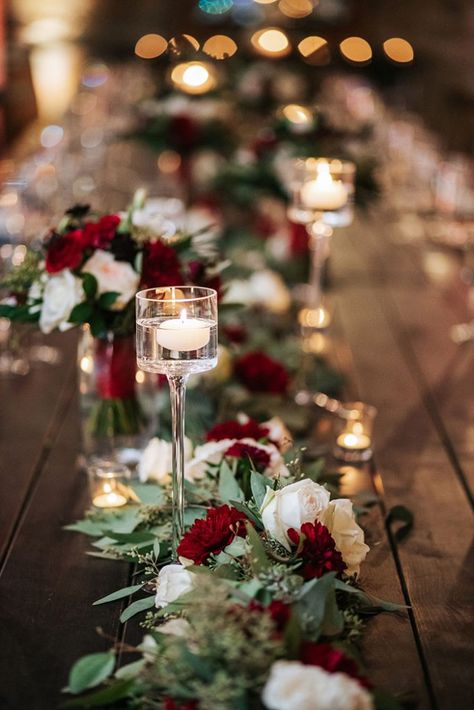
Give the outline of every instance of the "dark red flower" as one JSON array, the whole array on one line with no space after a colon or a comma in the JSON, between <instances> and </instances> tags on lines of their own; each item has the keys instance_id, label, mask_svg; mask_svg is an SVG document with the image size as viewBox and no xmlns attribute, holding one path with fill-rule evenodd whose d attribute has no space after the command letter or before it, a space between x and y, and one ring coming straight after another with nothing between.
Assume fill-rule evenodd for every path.
<instances>
[{"instance_id":1,"label":"dark red flower","mask_svg":"<svg viewBox=\"0 0 474 710\"><path fill-rule=\"evenodd\" d=\"M247 533L244 522L248 519L245 514L226 504L219 507L208 509L206 518L196 520L187 533L185 533L177 549L178 555L193 560L195 564L204 564L212 554L216 555L223 550L233 541L236 536L244 537Z\"/></svg>"},{"instance_id":2,"label":"dark red flower","mask_svg":"<svg viewBox=\"0 0 474 710\"><path fill-rule=\"evenodd\" d=\"M275 149L278 144L278 138L273 130L268 128L261 131L258 135L252 146L252 150L257 158L260 159L264 157Z\"/></svg>"},{"instance_id":3,"label":"dark red flower","mask_svg":"<svg viewBox=\"0 0 474 710\"><path fill-rule=\"evenodd\" d=\"M300 658L301 662L307 665L313 665L318 666L330 673L341 672L355 679L365 688L371 689L372 685L368 679L360 673L358 666L355 661L340 650L327 643L317 643L310 641L304 641L301 646L300 653Z\"/></svg>"},{"instance_id":4,"label":"dark red flower","mask_svg":"<svg viewBox=\"0 0 474 710\"><path fill-rule=\"evenodd\" d=\"M200 132L199 125L188 115L182 114L173 116L170 120L169 125L170 142L178 152L189 152L197 146L200 136Z\"/></svg>"},{"instance_id":5,"label":"dark red flower","mask_svg":"<svg viewBox=\"0 0 474 710\"><path fill-rule=\"evenodd\" d=\"M102 399L120 399L131 398L135 397L136 369L136 359L135 340L133 336L117 337L111 340L95 338L94 342L97 390Z\"/></svg>"},{"instance_id":6,"label":"dark red flower","mask_svg":"<svg viewBox=\"0 0 474 710\"><path fill-rule=\"evenodd\" d=\"M290 251L293 256L308 255L309 245L309 236L305 225L289 221Z\"/></svg>"},{"instance_id":7,"label":"dark red flower","mask_svg":"<svg viewBox=\"0 0 474 710\"><path fill-rule=\"evenodd\" d=\"M206 441L217 441L225 439L238 439L251 438L255 440L265 439L268 437L269 429L261 424L250 418L243 423L236 420L231 420L217 424L206 433Z\"/></svg>"},{"instance_id":8,"label":"dark red flower","mask_svg":"<svg viewBox=\"0 0 474 710\"><path fill-rule=\"evenodd\" d=\"M50 273L56 273L66 268L73 269L77 268L81 263L85 246L83 238L83 234L81 230L75 230L63 235L53 234L47 246L46 261L46 270Z\"/></svg>"},{"instance_id":9,"label":"dark red flower","mask_svg":"<svg viewBox=\"0 0 474 710\"><path fill-rule=\"evenodd\" d=\"M235 366L235 373L240 381L252 392L264 392L278 394L285 394L289 383L289 374L283 365L273 359L263 352L255 351L246 354L236 361Z\"/></svg>"},{"instance_id":10,"label":"dark red flower","mask_svg":"<svg viewBox=\"0 0 474 710\"><path fill-rule=\"evenodd\" d=\"M181 284L183 280L181 272L181 267L177 253L171 246L167 245L160 241L156 241L147 244L144 249L142 270L141 285L150 288L154 287L175 286Z\"/></svg>"},{"instance_id":11,"label":"dark red flower","mask_svg":"<svg viewBox=\"0 0 474 710\"><path fill-rule=\"evenodd\" d=\"M327 527L322 524L318 520L313 523L304 523L301 528L301 533L304 537L302 549L299 556L302 558L302 563L301 573L306 580L320 577L327 572L335 571L337 574L341 574L346 567L341 554L336 548L335 543ZM290 528L288 531L288 536L293 544L298 545L300 541L300 535L297 530Z\"/></svg>"},{"instance_id":12,"label":"dark red flower","mask_svg":"<svg viewBox=\"0 0 474 710\"><path fill-rule=\"evenodd\" d=\"M233 457L247 461L250 460L257 471L262 472L270 465L270 454L259 448L240 441L237 441L228 448L224 455L228 457Z\"/></svg>"},{"instance_id":13,"label":"dark red flower","mask_svg":"<svg viewBox=\"0 0 474 710\"><path fill-rule=\"evenodd\" d=\"M269 614L272 619L275 623L278 632L283 632L291 617L291 606L280 600L273 600L266 607L262 604L254 599L249 603L248 608L252 611Z\"/></svg>"},{"instance_id":14,"label":"dark red flower","mask_svg":"<svg viewBox=\"0 0 474 710\"><path fill-rule=\"evenodd\" d=\"M225 335L231 343L242 344L247 340L248 336L247 330L244 326L236 324L230 324L228 325L224 325L222 329Z\"/></svg>"},{"instance_id":15,"label":"dark red flower","mask_svg":"<svg viewBox=\"0 0 474 710\"><path fill-rule=\"evenodd\" d=\"M120 218L116 215L105 215L99 219L99 221L95 223L91 222L86 223L83 230L84 236L84 240L87 245L97 249L106 249L115 236L117 228L120 222Z\"/></svg>"},{"instance_id":16,"label":"dark red flower","mask_svg":"<svg viewBox=\"0 0 474 710\"><path fill-rule=\"evenodd\" d=\"M164 710L198 710L199 704L197 700L189 700L179 701L169 697L164 697Z\"/></svg>"},{"instance_id":17,"label":"dark red flower","mask_svg":"<svg viewBox=\"0 0 474 710\"><path fill-rule=\"evenodd\" d=\"M219 298L221 298L222 280L219 274L217 274L211 277L207 274L206 265L198 261L193 261L188 264L189 272L189 281L196 285L216 290Z\"/></svg>"}]
</instances>

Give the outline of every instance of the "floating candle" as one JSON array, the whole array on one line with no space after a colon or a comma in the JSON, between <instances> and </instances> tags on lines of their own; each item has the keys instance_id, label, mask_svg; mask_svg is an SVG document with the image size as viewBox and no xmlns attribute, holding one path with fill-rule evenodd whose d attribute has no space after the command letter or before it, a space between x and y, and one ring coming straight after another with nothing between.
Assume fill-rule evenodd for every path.
<instances>
[{"instance_id":1,"label":"floating candle","mask_svg":"<svg viewBox=\"0 0 474 710\"><path fill-rule=\"evenodd\" d=\"M187 352L201 349L209 343L212 322L204 319L188 318L186 309L182 309L179 319L169 319L162 322L156 332L156 338L159 345L172 351L176 351Z\"/></svg>"},{"instance_id":2,"label":"floating candle","mask_svg":"<svg viewBox=\"0 0 474 710\"><path fill-rule=\"evenodd\" d=\"M92 501L94 506L100 508L110 508L121 507L127 503L127 498L123 495L114 491L109 483L104 483L102 488L103 492L95 496Z\"/></svg>"},{"instance_id":3,"label":"floating candle","mask_svg":"<svg viewBox=\"0 0 474 710\"><path fill-rule=\"evenodd\" d=\"M348 202L348 193L342 181L338 180L334 180L330 173L329 164L326 162L321 162L317 168L317 177L304 183L301 189L301 200L305 207L315 210L324 211L334 211L343 207Z\"/></svg>"},{"instance_id":4,"label":"floating candle","mask_svg":"<svg viewBox=\"0 0 474 710\"><path fill-rule=\"evenodd\" d=\"M366 435L362 433L361 434L357 434L350 432L348 433L343 433L338 436L336 441L337 445L341 447L346 449L359 450L367 449L371 444L371 439Z\"/></svg>"}]
</instances>

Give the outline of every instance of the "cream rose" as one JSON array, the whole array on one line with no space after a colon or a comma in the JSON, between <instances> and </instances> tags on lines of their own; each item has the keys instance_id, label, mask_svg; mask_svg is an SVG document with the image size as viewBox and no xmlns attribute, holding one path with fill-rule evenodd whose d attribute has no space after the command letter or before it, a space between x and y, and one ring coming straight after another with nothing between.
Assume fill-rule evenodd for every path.
<instances>
[{"instance_id":1,"label":"cream rose","mask_svg":"<svg viewBox=\"0 0 474 710\"><path fill-rule=\"evenodd\" d=\"M39 321L40 330L44 333L49 333L57 326L62 332L74 326L67 322L74 307L83 301L85 297L81 280L73 275L70 270L65 269L56 275L49 277L44 287L43 294L43 301Z\"/></svg>"},{"instance_id":2,"label":"cream rose","mask_svg":"<svg viewBox=\"0 0 474 710\"><path fill-rule=\"evenodd\" d=\"M138 474L140 481L154 480L163 485L170 482L172 469L172 443L155 437L150 440L140 458L138 465ZM184 449L185 461L190 461L192 454L192 442L185 436Z\"/></svg>"},{"instance_id":3,"label":"cream rose","mask_svg":"<svg viewBox=\"0 0 474 710\"><path fill-rule=\"evenodd\" d=\"M356 522L351 500L346 499L339 499L329 503L328 507L324 514L321 518L321 522L328 528L335 542L337 549L341 552L343 559L347 566L345 573L348 575L359 574L361 562L365 559L370 548L364 542L364 532Z\"/></svg>"},{"instance_id":4,"label":"cream rose","mask_svg":"<svg viewBox=\"0 0 474 710\"><path fill-rule=\"evenodd\" d=\"M97 249L84 265L82 271L91 274L96 278L98 285L98 294L115 291L120 294L111 307L112 310L122 310L134 296L137 290L140 277L129 263L121 261L116 261L112 253Z\"/></svg>"},{"instance_id":5,"label":"cream rose","mask_svg":"<svg viewBox=\"0 0 474 710\"><path fill-rule=\"evenodd\" d=\"M271 668L269 677L262 693L262 699L265 706L269 710L372 710L373 706L372 696L355 680L343 673L330 673L317 666L304 665L297 661L276 661Z\"/></svg>"},{"instance_id":6,"label":"cream rose","mask_svg":"<svg viewBox=\"0 0 474 710\"><path fill-rule=\"evenodd\" d=\"M261 507L262 521L267 532L289 550L291 549L290 542L287 532L290 527L300 531L302 525L307 522L314 523L326 510L329 504L330 494L324 487L308 479L303 479L276 491L268 488Z\"/></svg>"},{"instance_id":7,"label":"cream rose","mask_svg":"<svg viewBox=\"0 0 474 710\"><path fill-rule=\"evenodd\" d=\"M164 607L173 602L182 595L191 591L193 587L193 575L180 564L169 564L161 569L158 576L156 586L155 606L158 608Z\"/></svg>"}]
</instances>

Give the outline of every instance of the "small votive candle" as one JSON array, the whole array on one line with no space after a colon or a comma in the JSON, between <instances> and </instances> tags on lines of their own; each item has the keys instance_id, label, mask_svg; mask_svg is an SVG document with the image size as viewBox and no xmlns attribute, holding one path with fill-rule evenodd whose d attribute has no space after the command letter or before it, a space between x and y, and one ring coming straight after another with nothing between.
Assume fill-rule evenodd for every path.
<instances>
[{"instance_id":1,"label":"small votive candle","mask_svg":"<svg viewBox=\"0 0 474 710\"><path fill-rule=\"evenodd\" d=\"M353 463L369 461L373 453L372 441L373 425L377 411L375 407L359 402L353 402L343 405L348 413L346 418L342 420L342 425L336 433L336 439L333 453L336 458L343 461Z\"/></svg>"},{"instance_id":2,"label":"small votive candle","mask_svg":"<svg viewBox=\"0 0 474 710\"><path fill-rule=\"evenodd\" d=\"M128 484L131 477L130 469L125 465L112 461L97 459L88 468L89 484L92 502L95 507L105 509L122 507L128 503L129 497L129 491Z\"/></svg>"}]
</instances>

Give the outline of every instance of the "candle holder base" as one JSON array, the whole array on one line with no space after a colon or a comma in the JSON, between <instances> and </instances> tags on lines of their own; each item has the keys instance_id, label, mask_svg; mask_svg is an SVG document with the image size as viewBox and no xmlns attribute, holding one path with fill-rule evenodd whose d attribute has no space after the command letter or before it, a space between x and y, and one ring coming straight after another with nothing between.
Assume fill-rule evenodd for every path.
<instances>
[{"instance_id":1,"label":"candle holder base","mask_svg":"<svg viewBox=\"0 0 474 710\"><path fill-rule=\"evenodd\" d=\"M361 450L344 448L336 444L333 448L333 455L337 460L353 464L369 462L373 455L373 450L371 447Z\"/></svg>"}]
</instances>

